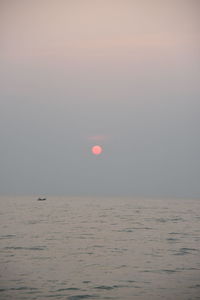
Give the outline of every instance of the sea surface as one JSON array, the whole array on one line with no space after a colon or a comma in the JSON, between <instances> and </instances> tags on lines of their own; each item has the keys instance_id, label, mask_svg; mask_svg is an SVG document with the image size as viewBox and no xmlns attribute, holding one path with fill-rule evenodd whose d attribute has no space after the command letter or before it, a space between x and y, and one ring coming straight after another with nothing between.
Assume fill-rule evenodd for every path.
<instances>
[{"instance_id":1,"label":"sea surface","mask_svg":"<svg viewBox=\"0 0 200 300\"><path fill-rule=\"evenodd\" d=\"M161 299L182 300L200 299L200 200L184 199L162 199L106 198L50 197L45 201L39 201L34 197L0 197L1 207L0 218L1 222L0 241L0 300L21 300L64 299L68 300L91 299L118 299L122 300L131 299Z\"/></svg>"}]
</instances>

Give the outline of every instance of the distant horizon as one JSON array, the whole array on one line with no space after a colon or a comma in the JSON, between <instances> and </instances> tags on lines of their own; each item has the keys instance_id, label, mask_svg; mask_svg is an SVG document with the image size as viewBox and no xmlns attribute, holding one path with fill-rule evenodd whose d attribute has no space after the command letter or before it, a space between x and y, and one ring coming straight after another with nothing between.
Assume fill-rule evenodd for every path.
<instances>
[{"instance_id":1,"label":"distant horizon","mask_svg":"<svg viewBox=\"0 0 200 300\"><path fill-rule=\"evenodd\" d=\"M69 195L65 195L41 194L33 194L27 195L21 194L15 194L11 195L7 194L4 195L0 194L0 198L2 198L17 197L15 198L22 197L34 198L36 199L40 197L45 197L46 199L51 198L57 197L60 198L95 198L99 199L110 198L118 198L131 199L129 198L138 199L144 199L142 200L149 199L149 200L152 199L169 200L178 199L189 200L191 199L196 200L200 200L200 197L192 197L172 196L158 196L160 195L153 196L143 195L145 196L139 195L110 195Z\"/></svg>"}]
</instances>

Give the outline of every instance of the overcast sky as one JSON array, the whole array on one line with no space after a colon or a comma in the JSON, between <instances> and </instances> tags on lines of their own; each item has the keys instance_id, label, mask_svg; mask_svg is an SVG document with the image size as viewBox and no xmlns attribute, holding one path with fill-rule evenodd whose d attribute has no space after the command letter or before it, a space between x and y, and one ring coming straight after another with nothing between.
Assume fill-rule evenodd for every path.
<instances>
[{"instance_id":1,"label":"overcast sky","mask_svg":"<svg viewBox=\"0 0 200 300\"><path fill-rule=\"evenodd\" d=\"M199 59L200 1L195 0L41 0L0 0L0 171L0 194L19 195L98 195L184 197L200 197L200 63ZM96 157L91 152L91 147L96 144L102 145L104 152Z\"/></svg>"}]
</instances>

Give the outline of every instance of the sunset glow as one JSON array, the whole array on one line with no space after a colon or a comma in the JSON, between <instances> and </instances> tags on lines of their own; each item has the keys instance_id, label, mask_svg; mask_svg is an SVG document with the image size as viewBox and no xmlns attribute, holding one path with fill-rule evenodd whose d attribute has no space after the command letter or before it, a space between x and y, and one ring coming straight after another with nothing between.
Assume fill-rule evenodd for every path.
<instances>
[{"instance_id":1,"label":"sunset glow","mask_svg":"<svg viewBox=\"0 0 200 300\"><path fill-rule=\"evenodd\" d=\"M100 155L101 154L103 150L101 146L97 145L96 145L92 147L92 153L95 155Z\"/></svg>"}]
</instances>

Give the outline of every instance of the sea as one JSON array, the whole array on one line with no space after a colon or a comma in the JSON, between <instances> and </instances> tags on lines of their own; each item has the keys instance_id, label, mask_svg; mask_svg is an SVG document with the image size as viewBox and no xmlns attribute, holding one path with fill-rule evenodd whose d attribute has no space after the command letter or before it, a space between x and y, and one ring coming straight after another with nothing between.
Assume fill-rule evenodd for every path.
<instances>
[{"instance_id":1,"label":"sea","mask_svg":"<svg viewBox=\"0 0 200 300\"><path fill-rule=\"evenodd\" d=\"M0 239L0 300L25 300L61 299L70 300L89 299L98 300L107 299L134 300L153 299L186 300L200 299L200 199L178 199L107 197L47 197L46 201L37 201L37 197L0 197L1 208L0 217L1 222Z\"/></svg>"}]
</instances>

